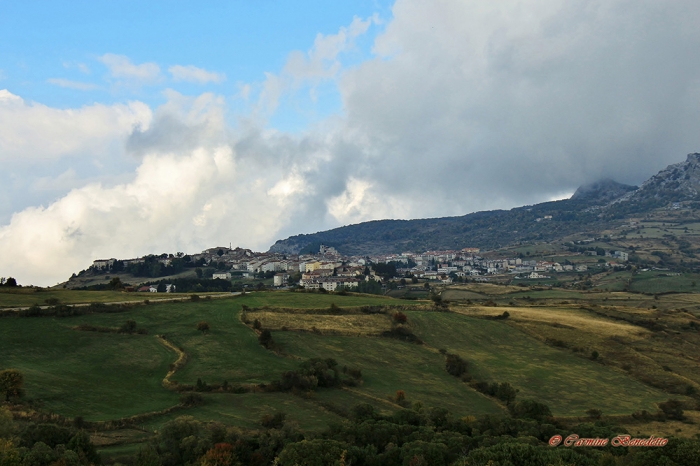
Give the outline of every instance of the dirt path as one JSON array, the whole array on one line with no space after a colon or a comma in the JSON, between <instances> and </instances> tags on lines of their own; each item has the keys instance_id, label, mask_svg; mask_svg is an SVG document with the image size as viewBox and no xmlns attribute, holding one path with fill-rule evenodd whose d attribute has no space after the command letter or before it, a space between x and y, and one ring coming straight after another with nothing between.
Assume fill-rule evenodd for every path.
<instances>
[{"instance_id":1,"label":"dirt path","mask_svg":"<svg viewBox=\"0 0 700 466\"><path fill-rule=\"evenodd\" d=\"M167 340L164 336L158 334L157 338L163 345L175 352L178 356L177 360L172 364L171 368L166 375L162 381L163 387L170 390L174 389L177 384L176 382L172 382L170 379L177 371L179 369L185 365L187 361L187 356L185 352L181 350L171 342Z\"/></svg>"}]
</instances>

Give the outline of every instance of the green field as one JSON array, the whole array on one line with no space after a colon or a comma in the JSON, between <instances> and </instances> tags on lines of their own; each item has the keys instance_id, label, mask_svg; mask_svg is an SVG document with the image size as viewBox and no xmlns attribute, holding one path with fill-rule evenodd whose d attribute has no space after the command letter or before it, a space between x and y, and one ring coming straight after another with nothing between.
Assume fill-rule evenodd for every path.
<instances>
[{"instance_id":1,"label":"green field","mask_svg":"<svg viewBox=\"0 0 700 466\"><path fill-rule=\"evenodd\" d=\"M28 307L36 304L42 306L46 305L48 300L56 299L61 304L100 303L115 302L142 302L146 299L153 301L160 299L186 298L188 294L170 293L130 293L118 291L88 291L64 289L49 289L25 287L9 288L3 286L0 290L0 308Z\"/></svg>"},{"instance_id":2,"label":"green field","mask_svg":"<svg viewBox=\"0 0 700 466\"><path fill-rule=\"evenodd\" d=\"M656 402L664 401L669 396L658 390L652 389L616 370L574 355L569 352L550 347L501 321L492 321L448 313L410 312L409 318L417 328L417 332L429 344L458 354L470 363L470 372L478 381L507 382L520 390L519 398L539 399L549 405L554 415L565 416L583 416L587 409L594 407L608 414L625 414L641 409L653 410ZM619 393L634 393L632 398L621 397Z\"/></svg>"},{"instance_id":3,"label":"green field","mask_svg":"<svg viewBox=\"0 0 700 466\"><path fill-rule=\"evenodd\" d=\"M154 336L111 334L76 331L70 328L87 319L81 318L19 318L5 317L0 320L0 349L2 368L16 368L22 371L25 377L25 389L29 398L37 400L44 409L71 417L82 415L88 420L102 420L126 417L145 412L162 410L178 403L179 396L162 388L161 381L174 357L173 353L160 344Z\"/></svg>"},{"instance_id":4,"label":"green field","mask_svg":"<svg viewBox=\"0 0 700 466\"><path fill-rule=\"evenodd\" d=\"M139 305L124 311L61 318L49 317L34 318L0 317L0 368L12 367L24 372L27 397L43 410L70 417L82 416L87 420L109 420L162 410L179 404L180 395L163 387L161 382L178 355L156 337L161 334L187 354L187 364L175 373L171 380L194 386L198 378L210 384L269 384L307 358L333 358L342 366L362 369L362 383L355 387L322 389L302 397L291 393L202 393L204 405L181 409L140 422L140 427L150 431L181 415L248 428L257 428L263 415L281 411L304 430L318 430L338 420L358 403L370 403L385 414L401 408L389 400L400 389L410 403L420 402L425 407L444 407L457 416L505 413L505 406L445 372L445 358L438 351L441 347L468 360L475 381L508 382L520 390L518 398L535 398L548 404L557 416L580 416L589 408L599 408L606 414L626 414L643 409L655 411L655 403L669 398L668 394L642 384L624 372L551 347L505 323L445 312L407 310L409 328L425 342L424 346L383 337L323 335L307 332L273 331L273 338L281 349L280 355L261 347L254 332L240 321L241 306L307 309L377 305L425 306L425 302L396 300L382 296L276 292L263 292L222 299ZM558 290L522 290L512 287L493 297L504 302L527 296L556 300L582 298L591 294ZM87 332L73 329L80 324L117 328L128 320L134 320L138 328L148 330L147 335ZM205 334L195 329L199 321L207 321L211 330ZM131 447L108 447L116 454Z\"/></svg>"},{"instance_id":5,"label":"green field","mask_svg":"<svg viewBox=\"0 0 700 466\"><path fill-rule=\"evenodd\" d=\"M630 288L630 291L648 293L681 292L697 292L700 288L700 274L694 274L686 273L678 275L673 275L669 272L657 271L650 271L646 272L641 272L633 278Z\"/></svg>"},{"instance_id":6,"label":"green field","mask_svg":"<svg viewBox=\"0 0 700 466\"><path fill-rule=\"evenodd\" d=\"M155 335L162 334L187 352L190 361L173 379L185 383L194 384L199 377L208 382L252 383L269 382L278 378L283 371L297 368L298 360L275 355L260 346L254 333L240 322L238 316L243 303L252 307L266 305L295 307L356 306L397 303L387 298L371 296L347 296L294 293L257 293L230 299L202 300L198 302L166 303L138 306L126 312L99 314L61 318L48 317L36 318L7 317L0 319L0 351L3 368L18 368L25 374L27 396L40 402L44 409L71 417L80 415L89 420L104 420L126 417L141 413L162 410L178 403L179 395L163 388L160 383L177 355L161 344ZM134 320L138 327L148 330L149 335L132 335L76 331L72 328L83 323L107 327L119 327L127 320ZM196 330L196 323L206 319L212 330L205 335Z\"/></svg>"},{"instance_id":7,"label":"green field","mask_svg":"<svg viewBox=\"0 0 700 466\"><path fill-rule=\"evenodd\" d=\"M334 358L342 365L361 368L364 384L356 390L385 401L399 390L404 390L409 401L414 402L419 401L425 406L443 407L458 416L503 412L494 401L476 392L458 379L448 374L444 368L444 357L436 352L429 351L420 345L383 338L343 337L330 337L281 331L278 338L285 349L306 358Z\"/></svg>"}]
</instances>

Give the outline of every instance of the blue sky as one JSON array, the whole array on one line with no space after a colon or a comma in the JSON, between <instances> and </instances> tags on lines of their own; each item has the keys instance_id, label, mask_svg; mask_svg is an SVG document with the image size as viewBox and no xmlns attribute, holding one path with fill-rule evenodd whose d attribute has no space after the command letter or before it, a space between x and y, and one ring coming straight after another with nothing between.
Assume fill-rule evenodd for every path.
<instances>
[{"instance_id":1,"label":"blue sky","mask_svg":"<svg viewBox=\"0 0 700 466\"><path fill-rule=\"evenodd\" d=\"M71 108L98 102L108 104L136 98L152 106L161 105L166 99L161 93L165 87L187 94L211 91L233 99L232 109L245 114L249 109L234 100L243 85L261 83L267 72L276 73L283 67L291 50L307 51L318 34L335 34L355 17L364 19L376 15L386 21L391 18L391 2L375 0L329 2L315 1L263 1L162 2L123 1L117 2L91 1L57 2L53 1L3 2L0 18L0 54L1 86L29 100L60 108ZM331 83L322 87L315 102L311 102L303 92L286 98L270 121L276 128L293 131L302 129L310 122L341 110L338 94ZM98 58L108 53L128 57L133 64L156 63L164 76L152 82L123 89L110 82L108 69ZM221 82L191 83L173 80L166 70L173 65L193 66L226 76ZM373 38L382 27L374 24L341 59L346 67L370 57ZM81 83L84 90L76 89Z\"/></svg>"},{"instance_id":2,"label":"blue sky","mask_svg":"<svg viewBox=\"0 0 700 466\"><path fill-rule=\"evenodd\" d=\"M580 185L605 178L636 185L700 148L700 28L700 3L695 0L660 2L653 0L494 0L290 1L167 2L45 1L0 1L0 276L15 276L21 284L56 284L100 258L125 258L161 252L195 252L224 243L265 251L278 239L375 219L443 217L520 206L569 196Z\"/></svg>"}]
</instances>

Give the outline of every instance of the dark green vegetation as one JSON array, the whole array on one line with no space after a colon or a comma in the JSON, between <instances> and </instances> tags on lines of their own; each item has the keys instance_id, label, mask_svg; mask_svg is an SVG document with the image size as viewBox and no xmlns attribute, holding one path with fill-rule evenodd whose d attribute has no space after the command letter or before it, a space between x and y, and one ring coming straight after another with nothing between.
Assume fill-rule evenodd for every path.
<instances>
[{"instance_id":1,"label":"dark green vegetation","mask_svg":"<svg viewBox=\"0 0 700 466\"><path fill-rule=\"evenodd\" d=\"M212 465L216 456L235 458L243 464L266 464L278 456L280 464L293 464L309 457L352 460L352 464L407 464L416 457L426 464L450 464L458 461L532 454L533 464L562 457L565 464L598 464L600 454L549 450L541 445L555 432L622 432L606 423L619 422L638 428L663 421L674 426L696 419L693 393L674 392L673 377L693 378L690 368L666 361L672 371L660 370L658 380L643 381L634 369L626 370L612 362L614 348L589 336L591 348L574 339L573 320L561 326L535 324L546 320L542 313L581 319L582 310L552 303L580 299L650 300L662 313L683 299L697 301L694 295L665 295L658 299L627 293L594 294L567 290L537 290L491 285L477 285L454 289L488 305L396 300L369 295L291 292L249 293L227 299L204 299L126 307L119 311L63 317L0 317L1 369L15 369L23 375L24 398L12 395L12 408L25 427L48 420L42 414L57 413L51 421L63 426L86 426L96 439L113 436L99 444L105 460L155 454L163 464L193 464L208 455ZM640 308L611 310L591 304L590 328L603 335L610 326L621 329L621 335L650 332ZM602 418L600 426L574 427L591 412ZM629 342L634 351L644 352L642 337ZM677 325L663 316L658 325L669 331ZM376 330L355 328L363 321L376 322ZM260 336L268 331L271 343L263 346ZM572 334L538 333L543 328ZM689 328L688 316L676 322ZM529 302L549 302L540 308ZM511 440L494 440L504 434ZM173 444L170 435L182 438Z\"/></svg>"}]
</instances>

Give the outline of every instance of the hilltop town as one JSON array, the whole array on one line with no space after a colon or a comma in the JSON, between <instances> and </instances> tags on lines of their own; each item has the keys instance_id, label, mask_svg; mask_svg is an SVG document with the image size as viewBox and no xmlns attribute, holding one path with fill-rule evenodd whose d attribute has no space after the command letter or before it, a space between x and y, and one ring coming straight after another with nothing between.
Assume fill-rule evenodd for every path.
<instances>
[{"instance_id":1,"label":"hilltop town","mask_svg":"<svg viewBox=\"0 0 700 466\"><path fill-rule=\"evenodd\" d=\"M377 293L381 290L401 288L407 280L441 284L471 281L551 280L553 274L565 281L567 275L572 277L592 271L611 270L628 267L629 252L606 250L599 247L578 247L572 244L568 248L531 257L516 250L486 251L471 247L454 250L428 251L417 253L388 254L365 256L348 256L341 254L333 247L321 245L315 254L283 254L271 252L255 252L249 249L225 247L210 248L196 254L165 254L122 260L116 258L95 260L91 267L72 277L73 287L90 286L84 279L104 281L120 274L129 274L132 278L121 278L120 281L148 283L156 279L189 276L205 280L220 280L246 287L301 287L312 290L338 291L342 289ZM157 292L180 291L172 283L162 283L160 288L154 284L128 287L128 291Z\"/></svg>"}]
</instances>

